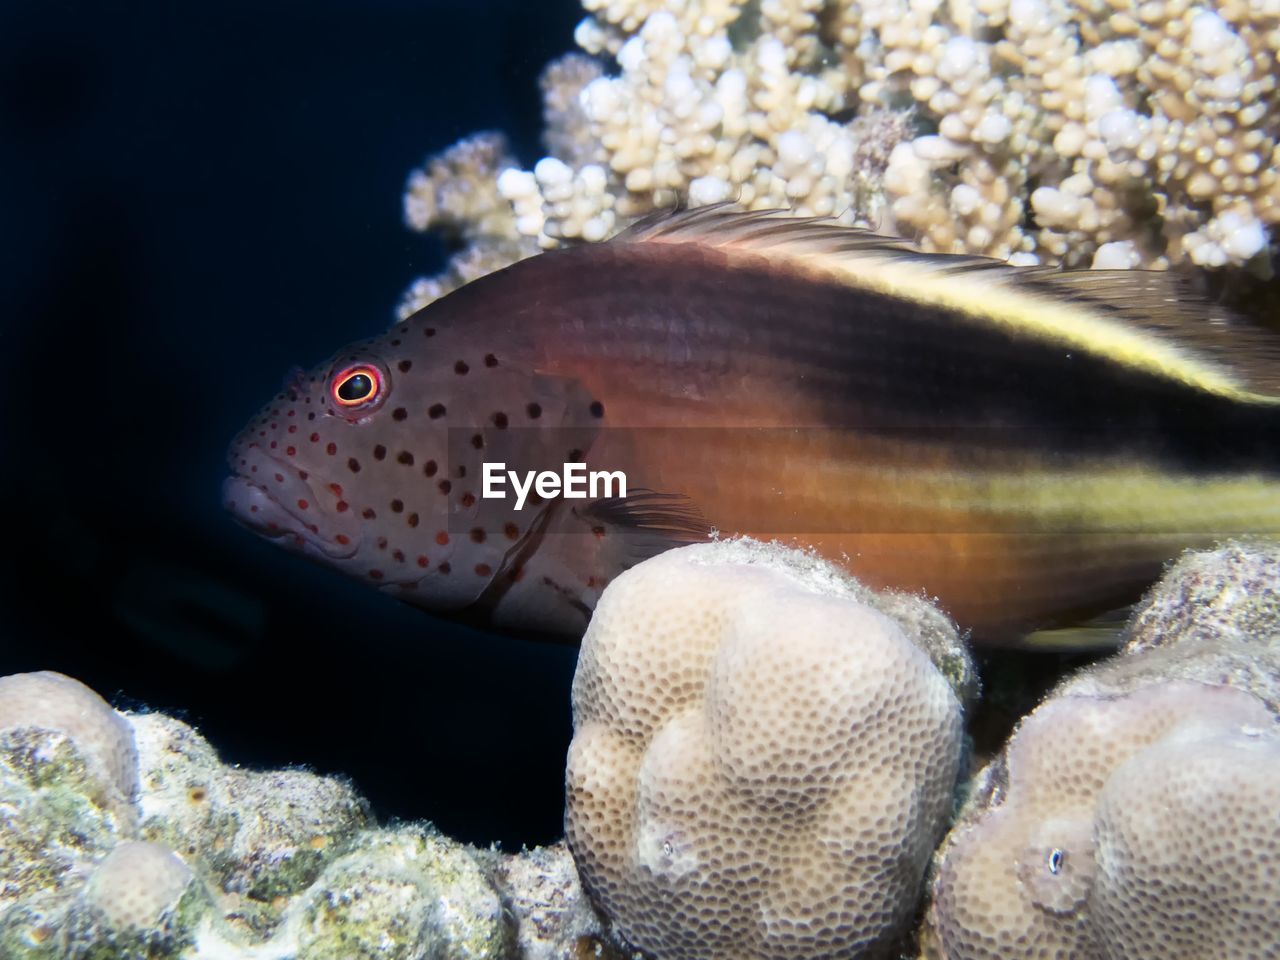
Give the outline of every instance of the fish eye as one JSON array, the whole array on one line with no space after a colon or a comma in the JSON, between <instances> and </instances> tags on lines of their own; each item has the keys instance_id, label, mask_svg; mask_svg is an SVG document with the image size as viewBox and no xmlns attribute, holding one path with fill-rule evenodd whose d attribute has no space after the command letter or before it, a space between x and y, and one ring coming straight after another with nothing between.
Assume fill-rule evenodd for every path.
<instances>
[{"instance_id":1,"label":"fish eye","mask_svg":"<svg viewBox=\"0 0 1280 960\"><path fill-rule=\"evenodd\" d=\"M333 377L330 390L333 401L340 407L348 410L366 407L378 400L383 392L384 380L380 370L368 364L357 364L343 369Z\"/></svg>"}]
</instances>

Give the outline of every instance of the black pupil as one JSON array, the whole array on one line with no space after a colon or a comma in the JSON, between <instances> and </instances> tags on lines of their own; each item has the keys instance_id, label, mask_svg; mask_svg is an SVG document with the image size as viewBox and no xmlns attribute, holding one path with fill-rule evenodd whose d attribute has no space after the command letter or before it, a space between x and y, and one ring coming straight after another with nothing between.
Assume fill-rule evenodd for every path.
<instances>
[{"instance_id":1,"label":"black pupil","mask_svg":"<svg viewBox=\"0 0 1280 960\"><path fill-rule=\"evenodd\" d=\"M350 376L339 385L337 393L339 397L345 401L354 402L367 398L373 390L373 380L366 374L361 373Z\"/></svg>"}]
</instances>

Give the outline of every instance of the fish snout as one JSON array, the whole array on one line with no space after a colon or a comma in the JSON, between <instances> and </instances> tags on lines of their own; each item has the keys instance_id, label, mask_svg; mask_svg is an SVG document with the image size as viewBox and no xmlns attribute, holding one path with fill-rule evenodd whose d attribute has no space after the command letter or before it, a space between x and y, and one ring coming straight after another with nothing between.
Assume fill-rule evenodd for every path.
<instances>
[{"instance_id":1,"label":"fish snout","mask_svg":"<svg viewBox=\"0 0 1280 960\"><path fill-rule=\"evenodd\" d=\"M306 472L273 457L256 442L237 443L232 448L230 459L233 472L223 483L223 503L236 519L256 532L271 539L292 540L295 546L304 549L309 546L331 560L353 556L359 546L360 526L344 500L341 485L324 484Z\"/></svg>"}]
</instances>

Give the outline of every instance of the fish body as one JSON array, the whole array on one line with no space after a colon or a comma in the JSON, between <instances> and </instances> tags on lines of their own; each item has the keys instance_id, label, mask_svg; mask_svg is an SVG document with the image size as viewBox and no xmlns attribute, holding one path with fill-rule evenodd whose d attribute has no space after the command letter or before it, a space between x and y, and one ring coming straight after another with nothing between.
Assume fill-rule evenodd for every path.
<instances>
[{"instance_id":1,"label":"fish body","mask_svg":"<svg viewBox=\"0 0 1280 960\"><path fill-rule=\"evenodd\" d=\"M980 640L1004 643L1129 603L1180 550L1226 537L1280 533L1280 404L1271 392L1275 344L1211 323L1168 275L1107 272L1068 274L1013 268L985 259L916 254L897 241L823 223L710 208L647 222L614 241L545 253L473 282L375 338L351 346L291 383L232 444L225 496L232 513L255 529L424 607L515 628L576 636L611 577L647 555L718 532L774 538L812 548L874 586L926 592ZM523 471L557 470L568 461L626 474L629 496L577 501L549 497L516 512L512 500L481 496L485 462Z\"/></svg>"}]
</instances>

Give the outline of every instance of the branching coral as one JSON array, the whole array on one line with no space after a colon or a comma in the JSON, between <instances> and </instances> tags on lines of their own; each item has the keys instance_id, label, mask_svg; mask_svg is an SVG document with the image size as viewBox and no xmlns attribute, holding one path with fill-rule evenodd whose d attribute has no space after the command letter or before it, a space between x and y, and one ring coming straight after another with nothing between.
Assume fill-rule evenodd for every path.
<instances>
[{"instance_id":1,"label":"branching coral","mask_svg":"<svg viewBox=\"0 0 1280 960\"><path fill-rule=\"evenodd\" d=\"M1158 0L1138 6L1119 0L731 0L582 0L589 14L575 32L576 42L593 58L572 54L550 65L543 79L547 156L526 172L467 141L441 155L449 177L471 184L482 209L462 211L460 219L479 228L464 268L417 287L404 307L427 301L464 278L531 252L517 237L549 247L569 240L602 240L641 214L681 201L697 205L733 199L750 208L778 207L870 225L915 240L925 249L1003 257L1018 262L1104 267L1267 265L1270 231L1280 219L1280 97L1275 70L1280 44L1280 0L1229 0L1213 8L1183 0ZM410 181L409 206L422 208L423 182L441 183L439 159ZM409 217L419 230L459 214Z\"/></svg>"}]
</instances>

